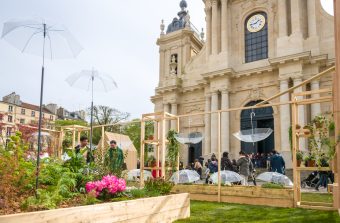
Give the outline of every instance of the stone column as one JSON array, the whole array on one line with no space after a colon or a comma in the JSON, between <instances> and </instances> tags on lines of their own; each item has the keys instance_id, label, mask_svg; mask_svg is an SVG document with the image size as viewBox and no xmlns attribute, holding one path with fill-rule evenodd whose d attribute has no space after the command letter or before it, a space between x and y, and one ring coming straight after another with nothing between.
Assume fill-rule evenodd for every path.
<instances>
[{"instance_id":1,"label":"stone column","mask_svg":"<svg viewBox=\"0 0 340 223\"><path fill-rule=\"evenodd\" d=\"M166 136L167 134L170 129L170 123L167 119L165 122L165 132ZM163 108L164 112L170 113L170 105L168 104L164 104L164 110Z\"/></svg>"},{"instance_id":2,"label":"stone column","mask_svg":"<svg viewBox=\"0 0 340 223\"><path fill-rule=\"evenodd\" d=\"M211 24L212 20L212 16L211 5L210 5L207 0L205 11L206 15L206 53L208 58L211 54L211 49L212 33Z\"/></svg>"},{"instance_id":3,"label":"stone column","mask_svg":"<svg viewBox=\"0 0 340 223\"><path fill-rule=\"evenodd\" d=\"M217 55L218 53L218 40L219 32L218 34L219 28L219 19L218 4L218 0L212 0L212 53L213 55Z\"/></svg>"},{"instance_id":4,"label":"stone column","mask_svg":"<svg viewBox=\"0 0 340 223\"><path fill-rule=\"evenodd\" d=\"M227 52L228 50L228 14L228 0L222 0L221 3L221 31L221 51L223 52Z\"/></svg>"},{"instance_id":5,"label":"stone column","mask_svg":"<svg viewBox=\"0 0 340 223\"><path fill-rule=\"evenodd\" d=\"M281 149L281 153L284 158L286 162L286 167L291 169L292 165L292 159L290 146L289 135L289 130L291 123L291 118L290 105L288 104L286 105L281 105L280 108L280 121ZM283 79L285 80L280 80L280 90L281 92L286 90L289 88L287 79ZM287 94L280 96L280 102L288 102L289 100L289 95L287 92Z\"/></svg>"},{"instance_id":6,"label":"stone column","mask_svg":"<svg viewBox=\"0 0 340 223\"><path fill-rule=\"evenodd\" d=\"M171 106L171 114L176 115L177 115L177 105L176 103L172 103ZM177 120L171 120L171 130L173 130L177 131Z\"/></svg>"},{"instance_id":7,"label":"stone column","mask_svg":"<svg viewBox=\"0 0 340 223\"><path fill-rule=\"evenodd\" d=\"M211 152L211 116L210 114L206 114L205 117L205 127L204 144L204 154L202 155L206 156L210 154ZM205 98L205 112L210 112L211 110L211 95L206 95Z\"/></svg>"},{"instance_id":8,"label":"stone column","mask_svg":"<svg viewBox=\"0 0 340 223\"><path fill-rule=\"evenodd\" d=\"M279 24L279 37L283 37L288 35L287 22L287 4L286 0L279 0L278 2Z\"/></svg>"},{"instance_id":9,"label":"stone column","mask_svg":"<svg viewBox=\"0 0 340 223\"><path fill-rule=\"evenodd\" d=\"M302 129L306 124L305 107L304 105L300 105L299 107L298 105L298 123L301 127ZM302 151L306 151L308 149L307 147L307 143L305 139L301 138L300 139L300 143L299 143L301 152ZM294 87L302 82L302 78L294 78ZM304 88L300 87L296 89L295 89L294 93L298 93L303 91L303 89ZM298 97L298 100L300 100L304 98L301 96Z\"/></svg>"},{"instance_id":10,"label":"stone column","mask_svg":"<svg viewBox=\"0 0 340 223\"><path fill-rule=\"evenodd\" d=\"M160 58L159 73L160 78L159 79L159 86L160 88L164 79L165 73L165 50L159 50Z\"/></svg>"},{"instance_id":11,"label":"stone column","mask_svg":"<svg viewBox=\"0 0 340 223\"><path fill-rule=\"evenodd\" d=\"M217 134L218 122L218 114L216 113L212 114L211 115L211 152L216 154L217 152L217 143L218 138ZM218 109L218 92L216 91L212 93L211 106L211 111L217 111Z\"/></svg>"},{"instance_id":12,"label":"stone column","mask_svg":"<svg viewBox=\"0 0 340 223\"><path fill-rule=\"evenodd\" d=\"M225 151L230 152L230 138L229 140L230 134L229 116L229 112L224 112L222 113L221 114L221 145L222 151ZM224 110L229 109L229 91L227 90L223 90L221 94L221 110Z\"/></svg>"},{"instance_id":13,"label":"stone column","mask_svg":"<svg viewBox=\"0 0 340 223\"><path fill-rule=\"evenodd\" d=\"M292 34L299 35L303 36L302 35L302 31L301 30L302 26L301 11L301 1L299 0L291 0L291 20Z\"/></svg>"},{"instance_id":14,"label":"stone column","mask_svg":"<svg viewBox=\"0 0 340 223\"><path fill-rule=\"evenodd\" d=\"M314 0L308 0L307 3L308 22L308 36L311 37L312 37L317 35L316 18L317 20L316 11L316 1Z\"/></svg>"},{"instance_id":15,"label":"stone column","mask_svg":"<svg viewBox=\"0 0 340 223\"><path fill-rule=\"evenodd\" d=\"M312 119L316 116L321 114L321 107L320 103L315 103L317 104L312 104L311 107L311 117ZM316 80L311 82L311 90L314 91L319 90L320 88L320 84L319 80ZM315 98L317 98L321 95L317 94L314 94L310 97Z\"/></svg>"}]
</instances>

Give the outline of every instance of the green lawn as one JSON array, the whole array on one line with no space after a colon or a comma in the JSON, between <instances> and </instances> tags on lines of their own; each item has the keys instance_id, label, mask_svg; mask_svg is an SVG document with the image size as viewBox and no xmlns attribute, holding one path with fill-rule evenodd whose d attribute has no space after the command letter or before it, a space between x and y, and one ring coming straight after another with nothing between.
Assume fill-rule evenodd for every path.
<instances>
[{"instance_id":1,"label":"green lawn","mask_svg":"<svg viewBox=\"0 0 340 223\"><path fill-rule=\"evenodd\" d=\"M303 201L314 202L331 203L333 202L333 199L332 194L324 193L302 193L301 196L301 200Z\"/></svg>"},{"instance_id":2,"label":"green lawn","mask_svg":"<svg viewBox=\"0 0 340 223\"><path fill-rule=\"evenodd\" d=\"M301 209L285 208L275 208L269 207L234 204L193 201L191 201L191 215L190 219L175 221L178 223L183 223L190 222L197 223L201 222L222 223L236 222L241 223L241 222L258 223L327 223L340 222L340 218L338 213L334 211L321 211Z\"/></svg>"}]
</instances>

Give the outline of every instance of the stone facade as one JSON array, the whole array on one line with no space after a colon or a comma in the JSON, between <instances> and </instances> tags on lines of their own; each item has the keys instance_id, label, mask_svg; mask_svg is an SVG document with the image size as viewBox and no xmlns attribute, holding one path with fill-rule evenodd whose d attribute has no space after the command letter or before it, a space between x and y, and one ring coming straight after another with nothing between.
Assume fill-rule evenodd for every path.
<instances>
[{"instance_id":1,"label":"stone facade","mask_svg":"<svg viewBox=\"0 0 340 223\"><path fill-rule=\"evenodd\" d=\"M333 18L324 11L319 0L205 0L206 26L206 41L202 40L198 34L188 25L179 30L165 34L162 32L157 42L159 46L160 60L159 83L151 100L155 105L155 111L165 111L180 115L222 109L242 107L253 101L264 100L275 94L301 82L333 65L335 60L333 26ZM202 155L206 157L217 151L217 115L191 117L190 122L184 118L180 120L181 132L201 132L204 136L202 147ZM266 15L265 26L267 30L266 50L263 55L267 54L265 59L246 62L246 47L252 42L246 41L248 19L252 16L259 13ZM291 115L289 105L273 107L275 144L272 146L283 155L290 166L291 157L288 130L290 126ZM231 134L240 130L241 111L221 114L221 141L222 151L228 151L232 158L237 158L242 144ZM312 117L329 109L329 107L316 104L306 111L302 106L300 113L300 123L306 123ZM314 90L331 85L331 76L310 83L310 88ZM181 160L187 165L189 159L188 146L182 146ZM289 101L290 95L286 94L271 102ZM175 126L169 122L166 128L170 129ZM306 89L299 88L296 92ZM301 147L306 147L303 141Z\"/></svg>"}]
</instances>

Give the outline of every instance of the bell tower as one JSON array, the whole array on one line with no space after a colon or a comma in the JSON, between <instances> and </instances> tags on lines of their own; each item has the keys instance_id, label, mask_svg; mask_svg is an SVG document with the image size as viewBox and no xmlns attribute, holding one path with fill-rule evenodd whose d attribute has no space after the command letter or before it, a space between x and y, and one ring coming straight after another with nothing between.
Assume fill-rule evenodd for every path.
<instances>
[{"instance_id":1,"label":"bell tower","mask_svg":"<svg viewBox=\"0 0 340 223\"><path fill-rule=\"evenodd\" d=\"M157 45L159 46L160 62L159 82L158 89L166 87L180 87L180 83L182 78L184 74L184 67L190 60L194 56L202 49L203 45L202 34L198 34L197 30L193 26L190 21L190 17L189 12L187 9L188 6L186 1L182 0L180 3L180 10L177 15L168 26L165 34L165 25L163 19L160 28L161 28L161 32L160 36L157 41Z\"/></svg>"}]
</instances>

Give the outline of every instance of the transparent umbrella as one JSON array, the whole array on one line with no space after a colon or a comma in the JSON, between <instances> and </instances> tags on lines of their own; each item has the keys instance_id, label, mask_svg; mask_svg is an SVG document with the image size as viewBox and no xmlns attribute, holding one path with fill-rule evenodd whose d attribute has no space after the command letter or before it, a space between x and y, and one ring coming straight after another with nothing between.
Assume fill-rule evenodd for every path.
<instances>
[{"instance_id":1,"label":"transparent umbrella","mask_svg":"<svg viewBox=\"0 0 340 223\"><path fill-rule=\"evenodd\" d=\"M109 75L100 72L94 69L90 70L82 70L81 72L70 75L66 80L66 81L70 86L89 91L91 90L91 105L90 136L90 150L92 150L93 122L93 100L94 90L99 91L107 92L117 88L117 85L113 78Z\"/></svg>"},{"instance_id":2,"label":"transparent umbrella","mask_svg":"<svg viewBox=\"0 0 340 223\"><path fill-rule=\"evenodd\" d=\"M221 183L224 184L227 182L232 183L237 182L241 182L239 181L243 180L243 176L242 178L238 173L231 171L223 170L225 171L221 171ZM213 174L212 173L210 180L215 184L219 183L218 182L218 172L217 172Z\"/></svg>"},{"instance_id":3,"label":"transparent umbrella","mask_svg":"<svg viewBox=\"0 0 340 223\"><path fill-rule=\"evenodd\" d=\"M203 139L203 134L198 132L190 133L191 129L191 120L189 117L189 134L185 133L181 133L175 134L175 138L179 143L184 144L196 144L202 141Z\"/></svg>"},{"instance_id":4,"label":"transparent umbrella","mask_svg":"<svg viewBox=\"0 0 340 223\"><path fill-rule=\"evenodd\" d=\"M195 182L200 180L200 176L196 171L192 170L180 170L178 173L178 171L173 174L169 180L177 184L190 183Z\"/></svg>"},{"instance_id":5,"label":"transparent umbrella","mask_svg":"<svg viewBox=\"0 0 340 223\"><path fill-rule=\"evenodd\" d=\"M44 70L45 58L53 59L58 58L64 58L75 57L82 51L82 47L80 45L65 27L52 22L47 22L43 20L12 20L5 23L4 24L2 32L2 38L19 50L23 53L28 53L37 55L42 57L41 85L40 90L40 105L39 116L38 139L38 153L39 155L41 148L41 142L42 112L44 81ZM40 159L38 154L37 160L36 189L38 189L38 184Z\"/></svg>"},{"instance_id":6,"label":"transparent umbrella","mask_svg":"<svg viewBox=\"0 0 340 223\"><path fill-rule=\"evenodd\" d=\"M127 175L127 180L132 181L136 181L139 177L140 179L140 169L133 169L135 170L130 170ZM144 170L144 180L147 180L153 178L152 173L150 171Z\"/></svg>"},{"instance_id":7,"label":"transparent umbrella","mask_svg":"<svg viewBox=\"0 0 340 223\"><path fill-rule=\"evenodd\" d=\"M253 123L253 117L255 116L255 112L251 112L250 116L251 120L251 129L243 130L240 131L233 134L238 140L249 143L253 143L261 141L265 139L270 136L273 132L274 131L270 128L254 128Z\"/></svg>"},{"instance_id":8,"label":"transparent umbrella","mask_svg":"<svg viewBox=\"0 0 340 223\"><path fill-rule=\"evenodd\" d=\"M280 184L286 186L293 186L293 182L286 176L282 174L275 172L263 172L265 173L261 173L256 179L277 184Z\"/></svg>"}]
</instances>

